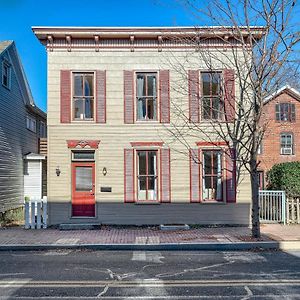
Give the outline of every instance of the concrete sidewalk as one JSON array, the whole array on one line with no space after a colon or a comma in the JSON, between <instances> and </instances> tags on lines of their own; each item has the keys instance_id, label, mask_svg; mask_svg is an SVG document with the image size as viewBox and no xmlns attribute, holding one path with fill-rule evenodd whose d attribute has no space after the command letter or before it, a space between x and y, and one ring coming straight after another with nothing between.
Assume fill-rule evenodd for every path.
<instances>
[{"instance_id":1,"label":"concrete sidewalk","mask_svg":"<svg viewBox=\"0 0 300 300\"><path fill-rule=\"evenodd\" d=\"M77 230L61 231L56 229L26 230L22 227L0 228L0 250L30 250L74 248L106 249L149 250L238 250L264 248L275 249L295 249L300 250L300 225L285 226L277 224L268 224L261 227L262 235L261 239L257 240L251 237L251 229L246 227L203 227L195 228L185 231L162 231L155 227L128 227L102 226L101 229L91 230Z\"/></svg>"}]
</instances>

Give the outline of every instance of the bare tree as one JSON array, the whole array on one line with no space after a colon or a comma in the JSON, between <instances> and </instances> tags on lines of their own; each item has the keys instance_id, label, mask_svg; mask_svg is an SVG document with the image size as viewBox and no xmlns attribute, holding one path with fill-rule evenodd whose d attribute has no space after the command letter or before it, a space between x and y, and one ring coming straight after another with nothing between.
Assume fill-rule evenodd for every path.
<instances>
[{"instance_id":1,"label":"bare tree","mask_svg":"<svg viewBox=\"0 0 300 300\"><path fill-rule=\"evenodd\" d=\"M193 117L193 109L188 112L177 99L172 101L172 112L176 117L168 129L172 141L180 142L186 149L190 149L189 138L202 137L211 142L222 141L235 151L235 158L238 170L245 169L250 176L251 182L252 214L252 236L256 238L260 237L259 209L258 165L257 153L267 125L263 117L263 111L264 99L274 92L291 77L291 67L296 71L298 62L296 56L297 45L300 39L299 26L294 23L297 6L296 1L288 0L242 0L238 1L220 0L209 0L209 5L203 8L203 2L185 0L184 4L189 11L213 27L196 27L194 33L184 37L178 37L176 42L194 46L195 51L187 55L184 61L173 54L169 62L182 77L173 88L179 93L188 94L195 93L201 108L200 114L206 121L204 125ZM211 80L220 88L218 100L207 109L204 99L203 94L187 88L184 82L189 81L189 86L197 86L190 81L199 81L199 75L193 75L189 69L194 65L197 70L201 64L214 78L217 69L234 70L234 72ZM213 40L217 42L224 47L215 47L208 51L209 42ZM231 86L235 81L236 91ZM206 37L209 30L211 37ZM220 80L224 83L217 85ZM206 118L207 112L211 116Z\"/></svg>"}]
</instances>

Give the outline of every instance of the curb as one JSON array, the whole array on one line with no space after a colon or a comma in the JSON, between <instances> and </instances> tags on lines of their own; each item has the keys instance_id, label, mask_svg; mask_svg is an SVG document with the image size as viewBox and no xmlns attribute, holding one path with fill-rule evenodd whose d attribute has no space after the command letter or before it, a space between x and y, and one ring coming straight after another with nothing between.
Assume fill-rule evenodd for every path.
<instances>
[{"instance_id":1,"label":"curb","mask_svg":"<svg viewBox=\"0 0 300 300\"><path fill-rule=\"evenodd\" d=\"M49 244L31 245L27 244L5 245L0 245L0 251L30 251L53 250L73 249L108 250L149 251L231 251L254 250L300 250L300 241L272 241L268 242L248 242L226 243L204 243L184 244L186 243L178 244Z\"/></svg>"}]
</instances>

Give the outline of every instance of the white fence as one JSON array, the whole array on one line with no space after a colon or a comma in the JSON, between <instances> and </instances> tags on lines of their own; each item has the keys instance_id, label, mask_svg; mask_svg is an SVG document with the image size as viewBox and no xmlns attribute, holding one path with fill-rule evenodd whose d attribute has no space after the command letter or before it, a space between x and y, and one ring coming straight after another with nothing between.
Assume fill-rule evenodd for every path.
<instances>
[{"instance_id":1,"label":"white fence","mask_svg":"<svg viewBox=\"0 0 300 300\"><path fill-rule=\"evenodd\" d=\"M36 229L47 228L47 197L43 197L43 199L34 199L27 201L25 201L25 229Z\"/></svg>"},{"instance_id":2,"label":"white fence","mask_svg":"<svg viewBox=\"0 0 300 300\"><path fill-rule=\"evenodd\" d=\"M270 223L274 222L287 224L286 223L286 196L284 191L278 191L260 190L259 193L260 215L260 219L262 223Z\"/></svg>"},{"instance_id":3,"label":"white fence","mask_svg":"<svg viewBox=\"0 0 300 300\"><path fill-rule=\"evenodd\" d=\"M286 205L286 215L287 223L290 224L300 224L300 199L298 198L290 198L292 199L288 199Z\"/></svg>"}]
</instances>

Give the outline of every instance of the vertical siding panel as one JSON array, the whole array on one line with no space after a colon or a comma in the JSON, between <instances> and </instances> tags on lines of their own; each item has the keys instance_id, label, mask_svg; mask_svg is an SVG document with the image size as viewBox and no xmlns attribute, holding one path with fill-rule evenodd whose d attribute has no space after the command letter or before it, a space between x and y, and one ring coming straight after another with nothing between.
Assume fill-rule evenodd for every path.
<instances>
[{"instance_id":1,"label":"vertical siding panel","mask_svg":"<svg viewBox=\"0 0 300 300\"><path fill-rule=\"evenodd\" d=\"M163 123L170 123L170 77L169 70L161 70L159 73L160 98L160 122Z\"/></svg>"},{"instance_id":2,"label":"vertical siding panel","mask_svg":"<svg viewBox=\"0 0 300 300\"><path fill-rule=\"evenodd\" d=\"M199 122L200 116L200 108L199 110L200 104L199 99L200 95L199 90L199 70L188 70L188 83L189 103L189 118L190 122L197 123Z\"/></svg>"},{"instance_id":3,"label":"vertical siding panel","mask_svg":"<svg viewBox=\"0 0 300 300\"><path fill-rule=\"evenodd\" d=\"M161 168L160 172L161 178L160 177L161 183L161 189L160 193L161 197L160 201L163 202L171 202L171 175L170 154L170 149L161 149L160 152L160 156L161 162L160 166Z\"/></svg>"},{"instance_id":4,"label":"vertical siding panel","mask_svg":"<svg viewBox=\"0 0 300 300\"><path fill-rule=\"evenodd\" d=\"M96 122L99 123L106 123L106 71L101 70L97 70L96 73Z\"/></svg>"},{"instance_id":5,"label":"vertical siding panel","mask_svg":"<svg viewBox=\"0 0 300 300\"><path fill-rule=\"evenodd\" d=\"M190 202L200 202L200 164L199 149L190 149L189 151L190 165Z\"/></svg>"},{"instance_id":6,"label":"vertical siding panel","mask_svg":"<svg viewBox=\"0 0 300 300\"><path fill-rule=\"evenodd\" d=\"M235 118L235 85L234 74L234 70L230 69L224 69L223 73L224 79L224 83L225 93L224 97L225 97L224 101L225 113L225 120L228 122L233 122Z\"/></svg>"},{"instance_id":7,"label":"vertical siding panel","mask_svg":"<svg viewBox=\"0 0 300 300\"><path fill-rule=\"evenodd\" d=\"M124 70L124 121L127 125L128 124L134 123L134 72L132 71L128 71Z\"/></svg>"},{"instance_id":8,"label":"vertical siding panel","mask_svg":"<svg viewBox=\"0 0 300 300\"><path fill-rule=\"evenodd\" d=\"M236 201L236 164L235 160L236 154L235 149L231 148L226 153L226 202L229 203L235 203Z\"/></svg>"},{"instance_id":9,"label":"vertical siding panel","mask_svg":"<svg viewBox=\"0 0 300 300\"><path fill-rule=\"evenodd\" d=\"M134 202L135 200L134 185L134 149L124 149L124 202Z\"/></svg>"},{"instance_id":10,"label":"vertical siding panel","mask_svg":"<svg viewBox=\"0 0 300 300\"><path fill-rule=\"evenodd\" d=\"M61 102L60 105L60 111L61 123L70 123L71 119L71 72L68 70L61 70L60 75L60 88L61 92L60 97Z\"/></svg>"}]
</instances>

